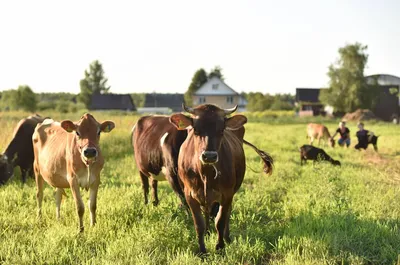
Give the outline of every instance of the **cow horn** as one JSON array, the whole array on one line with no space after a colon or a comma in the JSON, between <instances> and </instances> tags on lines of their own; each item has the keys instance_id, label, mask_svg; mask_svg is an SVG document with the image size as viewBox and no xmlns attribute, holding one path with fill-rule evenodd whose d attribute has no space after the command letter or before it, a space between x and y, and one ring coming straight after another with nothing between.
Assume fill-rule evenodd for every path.
<instances>
[{"instance_id":1,"label":"cow horn","mask_svg":"<svg viewBox=\"0 0 400 265\"><path fill-rule=\"evenodd\" d=\"M236 105L232 108L228 109L224 109L224 111L225 115L229 115L236 111L238 106L239 105Z\"/></svg>"},{"instance_id":2,"label":"cow horn","mask_svg":"<svg viewBox=\"0 0 400 265\"><path fill-rule=\"evenodd\" d=\"M188 107L184 104L186 103L182 103L182 106L183 110L191 114L194 114L194 109L190 107Z\"/></svg>"}]
</instances>

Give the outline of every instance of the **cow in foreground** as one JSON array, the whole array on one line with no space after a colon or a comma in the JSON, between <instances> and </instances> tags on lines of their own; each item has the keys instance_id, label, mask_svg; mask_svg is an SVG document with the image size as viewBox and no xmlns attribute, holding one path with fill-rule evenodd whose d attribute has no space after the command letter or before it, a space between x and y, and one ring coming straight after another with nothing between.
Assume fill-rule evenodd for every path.
<instances>
[{"instance_id":1,"label":"cow in foreground","mask_svg":"<svg viewBox=\"0 0 400 265\"><path fill-rule=\"evenodd\" d=\"M300 153L301 165L303 165L303 161L306 162L307 160L320 161L327 161L333 164L334 165L341 166L341 163L337 160L335 160L328 155L323 149L317 148L311 145L304 145L299 148Z\"/></svg>"},{"instance_id":2,"label":"cow in foreground","mask_svg":"<svg viewBox=\"0 0 400 265\"><path fill-rule=\"evenodd\" d=\"M238 115L228 118L227 116L233 113L238 106L227 110L221 109L215 105L205 104L195 108L183 107L186 112L191 113L191 118L181 114L175 114L170 117L170 121L180 130L188 129L188 135L181 147L178 160L178 174L184 186L184 194L191 211L198 238L198 242L201 253L206 253L204 241L204 235L208 228L210 209L215 201L220 204L219 211L215 221L218 234L217 250L224 248L225 242L230 243L229 222L233 197L240 187L244 177L246 166L243 146L244 124L248 121L244 115ZM272 158L264 152L257 149L264 162L266 174L272 172ZM206 216L204 220L202 213Z\"/></svg>"},{"instance_id":3,"label":"cow in foreground","mask_svg":"<svg viewBox=\"0 0 400 265\"><path fill-rule=\"evenodd\" d=\"M321 138L324 142L325 145L327 142L330 147L334 147L335 143L334 139L331 136L327 127L321 124L309 123L307 126L307 138L310 138L310 145L312 145L315 138L316 139L318 140L318 145L322 144L321 143Z\"/></svg>"},{"instance_id":4,"label":"cow in foreground","mask_svg":"<svg viewBox=\"0 0 400 265\"><path fill-rule=\"evenodd\" d=\"M100 124L95 119L91 114L84 114L77 123L69 120L65 120L60 123L52 120L46 120L42 123L38 124L32 137L35 157L34 166L37 188L38 216L40 217L41 213L43 194L43 179L52 186L56 188L55 196L56 202L56 216L60 219L60 208L62 196L65 188L71 188L72 194L75 201L79 220L79 229L82 233L84 229L83 223L84 205L80 192L80 186L90 191L89 207L91 216L90 221L91 225L96 224L96 214L97 194L100 181L100 173L104 164L104 160L99 146L100 132L110 132L115 126L112 121L106 121Z\"/></svg>"},{"instance_id":5,"label":"cow in foreground","mask_svg":"<svg viewBox=\"0 0 400 265\"><path fill-rule=\"evenodd\" d=\"M144 195L144 203L148 204L149 182L150 178L153 194L153 205L158 205L159 201L157 191L158 181L168 180L175 193L178 195L184 205L186 204L182 188L179 182L177 167L178 156L180 147L186 138L187 134L187 130L177 130L169 121L169 116L144 116L139 119L132 130L132 142L136 164L140 174Z\"/></svg>"},{"instance_id":6,"label":"cow in foreground","mask_svg":"<svg viewBox=\"0 0 400 265\"><path fill-rule=\"evenodd\" d=\"M14 168L19 165L21 172L21 178L23 183L25 183L27 175L33 176L33 165L34 157L32 141L32 136L34 131L37 124L43 122L44 118L37 114L35 114L19 121L17 125L14 130L13 137L3 154L0 155L0 185L5 183L13 174Z\"/></svg>"}]
</instances>

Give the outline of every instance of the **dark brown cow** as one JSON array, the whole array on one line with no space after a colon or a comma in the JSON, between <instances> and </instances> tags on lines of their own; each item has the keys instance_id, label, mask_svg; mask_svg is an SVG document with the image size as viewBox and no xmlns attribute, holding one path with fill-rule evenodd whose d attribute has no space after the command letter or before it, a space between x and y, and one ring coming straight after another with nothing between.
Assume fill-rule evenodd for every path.
<instances>
[{"instance_id":1,"label":"dark brown cow","mask_svg":"<svg viewBox=\"0 0 400 265\"><path fill-rule=\"evenodd\" d=\"M3 154L0 155L0 185L5 183L13 174L14 167L19 166L21 171L22 182L25 183L27 175L33 176L33 165L34 157L32 141L32 136L35 128L37 124L43 122L44 118L36 114L20 120L18 124L14 130L13 137Z\"/></svg>"},{"instance_id":2,"label":"dark brown cow","mask_svg":"<svg viewBox=\"0 0 400 265\"><path fill-rule=\"evenodd\" d=\"M307 160L320 161L327 161L333 164L334 165L341 166L341 165L340 161L336 160L335 160L328 155L323 149L317 148L311 145L304 145L299 148L300 153L301 165L303 165L303 160L305 164Z\"/></svg>"},{"instance_id":3,"label":"dark brown cow","mask_svg":"<svg viewBox=\"0 0 400 265\"><path fill-rule=\"evenodd\" d=\"M168 180L175 193L179 196L183 204L186 205L184 196L177 174L177 165L179 150L180 146L186 138L187 134L187 130L177 130L169 121L169 116L144 116L139 119L132 130L132 142L136 164L140 174L144 195L144 203L148 204L149 182L150 177L153 193L153 204L158 205L159 201L157 191L158 181Z\"/></svg>"},{"instance_id":4,"label":"dark brown cow","mask_svg":"<svg viewBox=\"0 0 400 265\"><path fill-rule=\"evenodd\" d=\"M90 190L89 198L90 220L90 224L94 225L96 221L97 195L100 182L100 174L105 162L99 144L101 132L108 133L116 126L112 121L97 122L95 118L90 114L86 113L76 123L66 119L60 123L52 120L46 120L42 123L38 124L32 137L35 156L34 167L37 189L38 215L40 218L43 198L43 187L44 181L56 188L56 216L60 219L60 208L62 196L65 188L70 188L75 201L77 213L79 218L79 229L82 233L84 229L83 223L84 205L80 192L81 187Z\"/></svg>"},{"instance_id":5,"label":"dark brown cow","mask_svg":"<svg viewBox=\"0 0 400 265\"><path fill-rule=\"evenodd\" d=\"M184 107L184 109L192 115L190 118L182 114L173 114L169 120L180 130L189 129L187 138L181 146L178 161L178 174L184 186L184 192L186 200L191 210L198 238L200 253L206 253L204 241L204 235L208 227L210 208L216 201L220 204L219 211L215 221L218 234L217 250L224 247L224 240L230 242L229 222L233 197L242 184L246 167L243 143L249 144L261 154L265 164L266 173L272 173L272 158L249 143L243 140L244 130L243 125L247 122L247 118L241 114L229 118L225 117L234 112L237 107L225 111L214 105L206 104L193 108ZM205 217L205 222L202 214L203 210Z\"/></svg>"}]
</instances>

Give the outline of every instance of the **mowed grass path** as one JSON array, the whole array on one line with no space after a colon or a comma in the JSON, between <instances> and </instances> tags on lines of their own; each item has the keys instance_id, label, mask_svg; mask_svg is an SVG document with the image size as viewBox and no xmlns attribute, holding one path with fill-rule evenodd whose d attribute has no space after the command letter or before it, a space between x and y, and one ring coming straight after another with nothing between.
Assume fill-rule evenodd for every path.
<instances>
[{"instance_id":1,"label":"mowed grass path","mask_svg":"<svg viewBox=\"0 0 400 265\"><path fill-rule=\"evenodd\" d=\"M77 234L77 217L71 192L67 191L68 197L63 199L61 221L56 221L53 188L46 184L43 205L43 219L37 221L36 190L34 180L30 179L26 185L22 185L17 172L13 179L0 189L0 264L233 264L400 264L400 127L385 123L366 124L366 128L379 135L379 154L374 153L372 149L360 152L343 148L325 148L329 154L343 163L341 168L324 163L313 167L311 162L300 168L298 147L306 143L305 134L306 122L300 119L290 124L247 123L245 138L271 154L275 160L275 170L272 177L251 171L261 171L260 160L252 149L244 146L248 168L242 187L235 196L231 221L231 233L233 241L222 253L214 250L217 238L214 227L210 236L205 239L210 254L202 259L195 255L198 247L191 217L178 207L179 201L166 182L159 184L160 206L144 205L140 179L134 162L130 142L130 129L138 117L103 113L93 113L98 120L110 119L116 122L116 129L109 134L102 134L101 146L106 158L98 198L98 224L94 227L89 227L89 211L84 212L85 233ZM11 137L13 128L26 113L0 113L2 129L0 133L0 151L4 150ZM80 114L46 114L56 119L69 118L76 121ZM354 142L356 128L355 123L349 125ZM331 132L337 125L336 121L327 124ZM88 201L88 193L83 190L84 201Z\"/></svg>"}]
</instances>

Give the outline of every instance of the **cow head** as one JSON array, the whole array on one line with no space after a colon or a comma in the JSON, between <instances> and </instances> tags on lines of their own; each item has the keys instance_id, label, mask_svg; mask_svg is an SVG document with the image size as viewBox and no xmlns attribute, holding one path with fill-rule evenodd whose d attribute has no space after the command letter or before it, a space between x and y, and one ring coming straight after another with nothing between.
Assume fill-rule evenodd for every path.
<instances>
[{"instance_id":1,"label":"cow head","mask_svg":"<svg viewBox=\"0 0 400 265\"><path fill-rule=\"evenodd\" d=\"M215 105L206 104L193 108L187 107L183 104L183 109L192 115L188 117L182 114L175 114L170 117L170 122L179 130L190 129L188 137L193 137L194 139L195 152L197 153L202 164L210 164L212 165L218 162L218 152L220 148L225 130L237 130L243 126L247 122L247 118L242 115L238 115L228 118L227 116L233 113L238 108L236 107L229 109L221 109Z\"/></svg>"},{"instance_id":2,"label":"cow head","mask_svg":"<svg viewBox=\"0 0 400 265\"><path fill-rule=\"evenodd\" d=\"M103 132L107 133L114 129L115 125L113 121L105 121L101 124L96 121L94 117L91 114L85 113L78 122L73 122L69 120L65 120L61 122L61 127L66 131L70 133L75 133L75 141L81 155L81 159L86 165L90 165L91 163L95 162L98 155L98 145L100 137L100 133Z\"/></svg>"},{"instance_id":3,"label":"cow head","mask_svg":"<svg viewBox=\"0 0 400 265\"><path fill-rule=\"evenodd\" d=\"M328 143L330 147L334 147L335 145L335 141L331 136L330 138L329 136Z\"/></svg>"},{"instance_id":4,"label":"cow head","mask_svg":"<svg viewBox=\"0 0 400 265\"><path fill-rule=\"evenodd\" d=\"M13 174L13 168L12 163L10 163L6 154L0 154L0 184L2 184L6 182Z\"/></svg>"}]
</instances>

